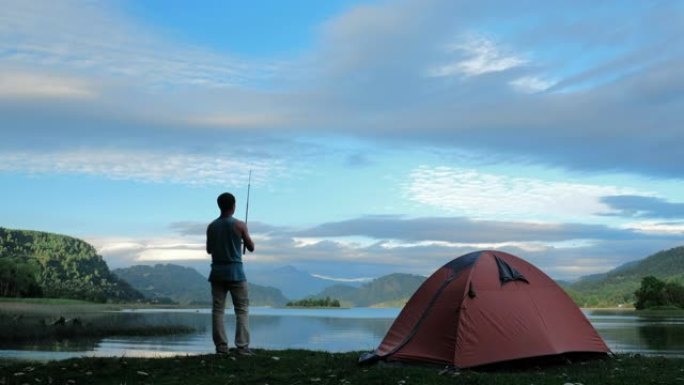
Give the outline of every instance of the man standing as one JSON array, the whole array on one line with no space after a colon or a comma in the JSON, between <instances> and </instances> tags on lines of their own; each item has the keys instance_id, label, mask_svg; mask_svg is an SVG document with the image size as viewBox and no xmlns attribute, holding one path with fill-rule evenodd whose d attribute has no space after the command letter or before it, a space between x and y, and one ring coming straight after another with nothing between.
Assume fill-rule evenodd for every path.
<instances>
[{"instance_id":1,"label":"man standing","mask_svg":"<svg viewBox=\"0 0 684 385\"><path fill-rule=\"evenodd\" d=\"M206 250L212 257L211 272L209 278L212 294L212 335L217 354L229 354L228 343L225 331L224 318L225 304L227 293L230 292L236 317L235 345L237 346L237 353L243 355L251 355L255 354L249 349L250 338L248 320L248 286L243 269L241 247L243 242L246 249L253 253L254 244L249 234L246 223L233 217L236 202L234 196L229 193L224 193L218 196L217 201L221 214L217 219L210 223L207 229Z\"/></svg>"}]
</instances>

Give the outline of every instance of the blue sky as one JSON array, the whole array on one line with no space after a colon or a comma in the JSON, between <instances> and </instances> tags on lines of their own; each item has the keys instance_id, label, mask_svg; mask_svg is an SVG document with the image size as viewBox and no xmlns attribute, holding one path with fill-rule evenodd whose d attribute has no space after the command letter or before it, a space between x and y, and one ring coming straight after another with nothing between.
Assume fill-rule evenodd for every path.
<instances>
[{"instance_id":1,"label":"blue sky","mask_svg":"<svg viewBox=\"0 0 684 385\"><path fill-rule=\"evenodd\" d=\"M682 113L684 106L684 3L675 1L523 2L431 0L367 1L89 1L9 1L0 5L0 226L56 232L83 238L95 245L111 267L170 262L208 269L209 258L203 251L205 225L216 215L215 196L226 190L238 196L238 216L243 217L248 175L253 171L249 223L258 251L246 258L250 270L290 265L332 278L374 277L397 271L427 275L446 262L469 251L486 248L504 249L530 261L555 278L568 279L603 271L684 243L684 135Z\"/></svg>"}]
</instances>

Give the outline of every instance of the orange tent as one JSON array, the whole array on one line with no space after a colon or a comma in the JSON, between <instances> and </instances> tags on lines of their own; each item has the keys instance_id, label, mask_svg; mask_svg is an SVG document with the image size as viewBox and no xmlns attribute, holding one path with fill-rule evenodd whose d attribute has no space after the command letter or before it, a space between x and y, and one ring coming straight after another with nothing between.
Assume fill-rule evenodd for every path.
<instances>
[{"instance_id":1,"label":"orange tent","mask_svg":"<svg viewBox=\"0 0 684 385\"><path fill-rule=\"evenodd\" d=\"M579 352L596 353L609 353L609 349L585 316L564 291L544 273L526 261L507 253L492 250L474 252L457 258L443 266L430 276L407 302L376 351L361 357L360 362L371 362L379 360L433 363L465 368L519 359Z\"/></svg>"}]
</instances>

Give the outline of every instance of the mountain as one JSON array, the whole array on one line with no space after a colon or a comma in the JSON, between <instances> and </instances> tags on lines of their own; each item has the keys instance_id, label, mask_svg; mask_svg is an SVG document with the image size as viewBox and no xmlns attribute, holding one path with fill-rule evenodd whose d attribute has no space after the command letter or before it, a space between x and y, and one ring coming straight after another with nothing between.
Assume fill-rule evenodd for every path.
<instances>
[{"instance_id":1,"label":"mountain","mask_svg":"<svg viewBox=\"0 0 684 385\"><path fill-rule=\"evenodd\" d=\"M593 281L600 281L608 277L609 273L615 274L625 270L628 270L638 265L642 260L636 260L638 261L633 261L625 263L617 267L610 271L605 273L601 273L593 274L581 277L578 281L586 281L584 282Z\"/></svg>"},{"instance_id":2,"label":"mountain","mask_svg":"<svg viewBox=\"0 0 684 385\"><path fill-rule=\"evenodd\" d=\"M322 278L314 276L307 272L303 271L291 266L285 266L273 270L251 271L247 271L248 281L256 284L278 288L287 298L294 299L300 299L308 297L320 292L330 286L335 285L337 281ZM358 287L363 282L356 282L354 283L349 283L349 286Z\"/></svg>"},{"instance_id":3,"label":"mountain","mask_svg":"<svg viewBox=\"0 0 684 385\"><path fill-rule=\"evenodd\" d=\"M0 296L23 297L41 297L82 299L99 302L114 301L121 302L143 300L144 296L111 273L106 263L93 246L81 240L63 235L34 231L5 229L0 227Z\"/></svg>"},{"instance_id":4,"label":"mountain","mask_svg":"<svg viewBox=\"0 0 684 385\"><path fill-rule=\"evenodd\" d=\"M348 306L353 306L354 304L353 297L354 299L355 294L359 288L347 285L341 284L330 286L317 294L312 296L316 298L323 298L328 297L340 300L343 305Z\"/></svg>"},{"instance_id":5,"label":"mountain","mask_svg":"<svg viewBox=\"0 0 684 385\"><path fill-rule=\"evenodd\" d=\"M202 275L195 269L172 264L158 264L153 266L139 265L113 270L115 274L148 297L159 302L174 302L182 304L211 304L210 286L206 277ZM283 306L288 301L278 289L249 283L249 290L250 304L257 306Z\"/></svg>"},{"instance_id":6,"label":"mountain","mask_svg":"<svg viewBox=\"0 0 684 385\"><path fill-rule=\"evenodd\" d=\"M588 307L615 306L621 304L632 304L635 300L634 292L640 287L642 278L646 276L653 276L661 280L684 283L684 246L658 252L642 260L630 262L622 265L600 276L596 275L584 277L565 288L568 292L580 306Z\"/></svg>"},{"instance_id":7,"label":"mountain","mask_svg":"<svg viewBox=\"0 0 684 385\"><path fill-rule=\"evenodd\" d=\"M337 285L327 288L313 297L321 298L328 297L337 299L345 306L356 306L360 307L375 306L402 306L413 294L426 279L426 277L408 274L396 273L378 278L357 288L345 285Z\"/></svg>"}]
</instances>

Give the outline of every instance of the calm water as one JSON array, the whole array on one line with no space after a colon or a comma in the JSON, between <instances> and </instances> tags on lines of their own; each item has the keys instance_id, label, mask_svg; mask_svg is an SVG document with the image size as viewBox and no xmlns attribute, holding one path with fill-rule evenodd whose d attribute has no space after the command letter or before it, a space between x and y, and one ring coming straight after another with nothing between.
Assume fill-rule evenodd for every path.
<instances>
[{"instance_id":1,"label":"calm water","mask_svg":"<svg viewBox=\"0 0 684 385\"><path fill-rule=\"evenodd\" d=\"M378 346L400 309L355 308L351 309L279 309L251 307L250 325L252 337L252 347L278 350L296 348L337 352L347 351L372 350ZM0 348L0 357L45 360L62 359L79 356L138 356L157 357L175 355L212 353L210 309L179 309L167 310L151 309L147 310L132 310L115 314L132 322L138 321L163 324L171 323L188 325L198 329L196 333L177 336L149 337L120 337L74 343L33 344ZM588 318L614 352L627 352L648 354L684 356L684 316L674 317L648 317L637 315L633 312L586 311ZM226 321L227 333L232 337L234 322L229 309Z\"/></svg>"}]
</instances>

